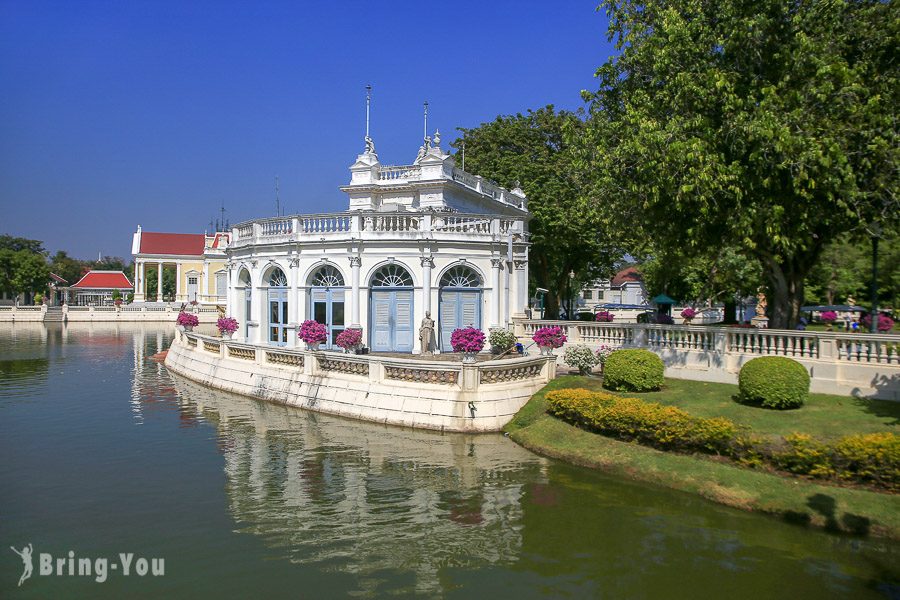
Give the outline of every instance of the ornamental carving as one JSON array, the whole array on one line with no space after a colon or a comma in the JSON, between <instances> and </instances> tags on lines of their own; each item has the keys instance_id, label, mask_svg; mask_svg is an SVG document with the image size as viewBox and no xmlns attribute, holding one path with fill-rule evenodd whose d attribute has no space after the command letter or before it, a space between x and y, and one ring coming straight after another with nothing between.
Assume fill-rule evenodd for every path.
<instances>
[{"instance_id":1,"label":"ornamental carving","mask_svg":"<svg viewBox=\"0 0 900 600\"><path fill-rule=\"evenodd\" d=\"M324 358L319 358L319 367L324 371L336 372L355 375L368 376L369 372L369 364L366 362L359 362L336 359Z\"/></svg>"},{"instance_id":2,"label":"ornamental carving","mask_svg":"<svg viewBox=\"0 0 900 600\"><path fill-rule=\"evenodd\" d=\"M275 364L300 367L304 367L304 359L302 355L271 351L266 351L266 362Z\"/></svg>"},{"instance_id":3,"label":"ornamental carving","mask_svg":"<svg viewBox=\"0 0 900 600\"><path fill-rule=\"evenodd\" d=\"M491 261L492 267L495 269L499 269L503 266L504 260L499 258L492 258Z\"/></svg>"},{"instance_id":4,"label":"ornamental carving","mask_svg":"<svg viewBox=\"0 0 900 600\"><path fill-rule=\"evenodd\" d=\"M514 266L516 270L524 270L529 262L526 260L515 260L514 262Z\"/></svg>"},{"instance_id":5,"label":"ornamental carving","mask_svg":"<svg viewBox=\"0 0 900 600\"><path fill-rule=\"evenodd\" d=\"M188 346L193 348L197 347L197 339L192 337L187 337L187 342Z\"/></svg>"},{"instance_id":6,"label":"ornamental carving","mask_svg":"<svg viewBox=\"0 0 900 600\"><path fill-rule=\"evenodd\" d=\"M361 266L361 257L357 256L352 256L348 258L350 263L351 268L357 268Z\"/></svg>"},{"instance_id":7,"label":"ornamental carving","mask_svg":"<svg viewBox=\"0 0 900 600\"><path fill-rule=\"evenodd\" d=\"M385 375L387 379L420 383L424 383L450 385L455 385L458 383L459 371L421 369L406 367L401 367L385 366Z\"/></svg>"},{"instance_id":8,"label":"ornamental carving","mask_svg":"<svg viewBox=\"0 0 900 600\"><path fill-rule=\"evenodd\" d=\"M203 344L205 351L218 354L220 351L220 344L217 342L206 341L204 340Z\"/></svg>"},{"instance_id":9,"label":"ornamental carving","mask_svg":"<svg viewBox=\"0 0 900 600\"><path fill-rule=\"evenodd\" d=\"M535 364L526 366L498 369L481 370L480 375L480 382L485 384L506 382L532 378L539 376L542 369L542 364Z\"/></svg>"},{"instance_id":10,"label":"ornamental carving","mask_svg":"<svg viewBox=\"0 0 900 600\"><path fill-rule=\"evenodd\" d=\"M420 257L420 262L422 267L425 268L425 267L430 268L434 268L434 262L433 258L429 256L424 256L426 257Z\"/></svg>"},{"instance_id":11,"label":"ornamental carving","mask_svg":"<svg viewBox=\"0 0 900 600\"><path fill-rule=\"evenodd\" d=\"M246 348L234 347L228 346L228 353L229 357L251 361L255 360L255 350Z\"/></svg>"}]
</instances>

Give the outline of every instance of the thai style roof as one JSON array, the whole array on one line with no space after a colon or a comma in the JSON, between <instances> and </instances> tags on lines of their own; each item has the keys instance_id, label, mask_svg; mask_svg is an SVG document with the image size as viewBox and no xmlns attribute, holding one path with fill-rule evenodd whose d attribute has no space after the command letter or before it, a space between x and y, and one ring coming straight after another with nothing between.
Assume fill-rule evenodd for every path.
<instances>
[{"instance_id":1,"label":"thai style roof","mask_svg":"<svg viewBox=\"0 0 900 600\"><path fill-rule=\"evenodd\" d=\"M132 284L122 271L96 271L92 270L87 273L76 283L70 287L82 289L117 289L121 290L134 288Z\"/></svg>"},{"instance_id":2,"label":"thai style roof","mask_svg":"<svg viewBox=\"0 0 900 600\"><path fill-rule=\"evenodd\" d=\"M50 274L50 278L56 283L61 284L66 284L69 282L56 274L51 272Z\"/></svg>"},{"instance_id":3,"label":"thai style roof","mask_svg":"<svg viewBox=\"0 0 900 600\"><path fill-rule=\"evenodd\" d=\"M644 280L641 274L633 265L619 271L611 280L611 286L615 287L619 287L624 284L630 282L640 282Z\"/></svg>"},{"instance_id":4,"label":"thai style roof","mask_svg":"<svg viewBox=\"0 0 900 600\"><path fill-rule=\"evenodd\" d=\"M205 234L197 234L165 233L153 232L140 232L140 254L203 256L205 247Z\"/></svg>"}]
</instances>

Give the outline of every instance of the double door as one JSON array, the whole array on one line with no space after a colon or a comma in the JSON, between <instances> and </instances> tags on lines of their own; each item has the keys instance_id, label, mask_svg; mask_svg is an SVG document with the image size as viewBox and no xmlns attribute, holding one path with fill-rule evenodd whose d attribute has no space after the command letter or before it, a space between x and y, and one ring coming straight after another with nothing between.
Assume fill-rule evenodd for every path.
<instances>
[{"instance_id":1,"label":"double door","mask_svg":"<svg viewBox=\"0 0 900 600\"><path fill-rule=\"evenodd\" d=\"M470 290L455 290L451 288L441 288L439 299L439 316L440 348L441 352L452 352L453 350L450 342L452 333L456 329L470 326L481 329L481 292Z\"/></svg>"},{"instance_id":2,"label":"double door","mask_svg":"<svg viewBox=\"0 0 900 600\"><path fill-rule=\"evenodd\" d=\"M384 290L380 289L371 291L370 302L370 347L377 352L391 352L412 353L414 341L413 312L413 289L402 289Z\"/></svg>"},{"instance_id":3,"label":"double door","mask_svg":"<svg viewBox=\"0 0 900 600\"><path fill-rule=\"evenodd\" d=\"M282 346L287 344L288 328L288 292L287 288L268 288L268 316L269 320L268 329L268 343Z\"/></svg>"}]
</instances>

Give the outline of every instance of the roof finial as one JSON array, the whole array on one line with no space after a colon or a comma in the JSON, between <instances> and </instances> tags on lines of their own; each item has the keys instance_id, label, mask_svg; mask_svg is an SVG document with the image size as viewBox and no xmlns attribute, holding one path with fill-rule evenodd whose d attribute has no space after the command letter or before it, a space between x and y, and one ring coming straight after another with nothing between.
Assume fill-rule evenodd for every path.
<instances>
[{"instance_id":1,"label":"roof finial","mask_svg":"<svg viewBox=\"0 0 900 600\"><path fill-rule=\"evenodd\" d=\"M428 101L426 100L423 104L424 114L424 118L423 137L425 144L426 151L430 146L431 141L427 133L428 127L427 128L428 106Z\"/></svg>"},{"instance_id":2,"label":"roof finial","mask_svg":"<svg viewBox=\"0 0 900 600\"><path fill-rule=\"evenodd\" d=\"M366 122L365 145L365 153L374 154L375 152L374 142L370 136L370 112L371 94L372 88L371 84L367 84L366 89Z\"/></svg>"}]
</instances>

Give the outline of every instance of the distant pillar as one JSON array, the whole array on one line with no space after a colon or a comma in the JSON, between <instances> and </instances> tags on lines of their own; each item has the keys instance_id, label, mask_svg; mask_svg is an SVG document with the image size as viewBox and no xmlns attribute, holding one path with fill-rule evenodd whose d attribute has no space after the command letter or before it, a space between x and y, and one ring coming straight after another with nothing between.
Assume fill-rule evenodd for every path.
<instances>
[{"instance_id":1,"label":"distant pillar","mask_svg":"<svg viewBox=\"0 0 900 600\"><path fill-rule=\"evenodd\" d=\"M423 308L425 312L431 312L431 288L431 276L434 265L434 261L431 256L420 257L421 264L423 271Z\"/></svg>"},{"instance_id":2,"label":"distant pillar","mask_svg":"<svg viewBox=\"0 0 900 600\"><path fill-rule=\"evenodd\" d=\"M492 270L491 274L492 278L491 284L492 288L492 327L499 327L501 324L501 296L502 296L500 280L500 270L504 261L499 258L491 258Z\"/></svg>"},{"instance_id":3,"label":"distant pillar","mask_svg":"<svg viewBox=\"0 0 900 600\"><path fill-rule=\"evenodd\" d=\"M181 301L185 298L182 297L181 281L182 277L182 266L181 262L176 262L176 275L175 298L176 301Z\"/></svg>"},{"instance_id":4,"label":"distant pillar","mask_svg":"<svg viewBox=\"0 0 900 600\"><path fill-rule=\"evenodd\" d=\"M287 347L292 348L296 347L298 342L297 335L299 333L298 312L300 298L298 290L299 270L299 259L294 258L289 261L289 270L288 274L289 280L288 311L288 325L287 330L288 334Z\"/></svg>"},{"instance_id":5,"label":"distant pillar","mask_svg":"<svg viewBox=\"0 0 900 600\"><path fill-rule=\"evenodd\" d=\"M515 303L512 316L517 317L525 317L525 311L528 307L528 264L526 260L514 260L515 278Z\"/></svg>"},{"instance_id":6,"label":"distant pillar","mask_svg":"<svg viewBox=\"0 0 900 600\"><path fill-rule=\"evenodd\" d=\"M159 261L158 265L157 280L157 302L162 302L163 298L163 263Z\"/></svg>"},{"instance_id":7,"label":"distant pillar","mask_svg":"<svg viewBox=\"0 0 900 600\"><path fill-rule=\"evenodd\" d=\"M361 258L358 256L350 256L351 274L351 296L350 300L351 308L351 328L361 328L360 317L360 276Z\"/></svg>"}]
</instances>

